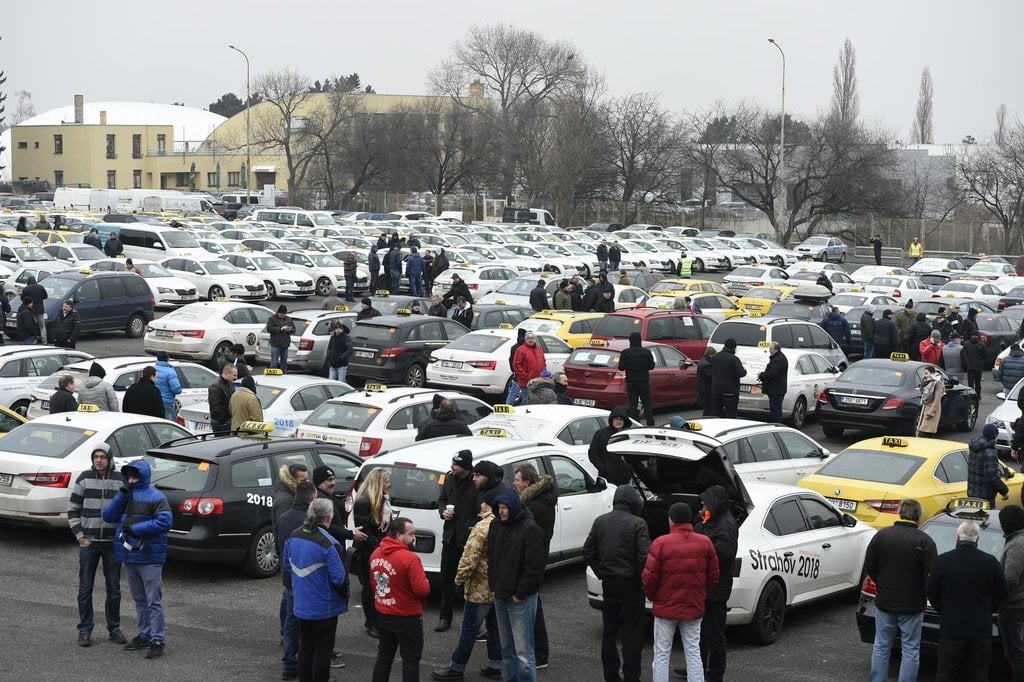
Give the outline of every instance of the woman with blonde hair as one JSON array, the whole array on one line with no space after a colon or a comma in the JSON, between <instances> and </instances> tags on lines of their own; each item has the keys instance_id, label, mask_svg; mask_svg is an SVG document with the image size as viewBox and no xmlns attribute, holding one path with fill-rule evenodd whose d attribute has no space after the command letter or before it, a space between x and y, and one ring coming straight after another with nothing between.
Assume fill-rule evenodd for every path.
<instances>
[{"instance_id":1,"label":"woman with blonde hair","mask_svg":"<svg viewBox=\"0 0 1024 682\"><path fill-rule=\"evenodd\" d=\"M367 538L361 542L355 542L353 558L353 570L359 577L361 584L361 598L364 614L366 632L369 636L377 638L376 619L373 592L370 579L369 564L370 557L387 533L388 526L392 519L389 491L391 483L389 471L383 468L376 468L370 471L360 487L353 507L354 525L365 533Z\"/></svg>"}]
</instances>

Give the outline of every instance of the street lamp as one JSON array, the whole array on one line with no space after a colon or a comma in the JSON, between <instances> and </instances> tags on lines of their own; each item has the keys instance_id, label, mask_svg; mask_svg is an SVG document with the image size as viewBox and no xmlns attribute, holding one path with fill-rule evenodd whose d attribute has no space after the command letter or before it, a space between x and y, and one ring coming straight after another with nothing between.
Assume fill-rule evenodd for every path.
<instances>
[{"instance_id":1,"label":"street lamp","mask_svg":"<svg viewBox=\"0 0 1024 682\"><path fill-rule=\"evenodd\" d=\"M245 57L246 63L246 206L250 206L249 195L252 184L249 180L249 175L253 169L252 146L249 140L249 106L252 102L252 96L249 92L249 55L244 52L234 45L228 45L228 47Z\"/></svg>"},{"instance_id":2,"label":"street lamp","mask_svg":"<svg viewBox=\"0 0 1024 682\"><path fill-rule=\"evenodd\" d=\"M772 38L768 38L768 42L775 46L780 52L782 59L782 84L781 93L782 97L781 114L780 151L780 156L778 174L780 188L776 197L776 222L778 224L785 209L785 183L784 179L785 159L785 84L786 59L784 51L778 43Z\"/></svg>"}]
</instances>

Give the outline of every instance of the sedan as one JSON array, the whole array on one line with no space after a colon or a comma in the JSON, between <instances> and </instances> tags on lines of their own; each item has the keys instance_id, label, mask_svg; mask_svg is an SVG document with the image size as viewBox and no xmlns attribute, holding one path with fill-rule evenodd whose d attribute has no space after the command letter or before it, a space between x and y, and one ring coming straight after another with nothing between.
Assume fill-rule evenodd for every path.
<instances>
[{"instance_id":1,"label":"sedan","mask_svg":"<svg viewBox=\"0 0 1024 682\"><path fill-rule=\"evenodd\" d=\"M225 254L220 257L241 270L248 271L263 281L266 288L268 299L288 297L304 300L314 294L314 284L312 276L307 273L288 266L278 258L268 254Z\"/></svg>"},{"instance_id":2,"label":"sedan","mask_svg":"<svg viewBox=\"0 0 1024 682\"><path fill-rule=\"evenodd\" d=\"M768 285L783 285L788 283L789 276L786 271L776 267L752 266L738 267L722 279L732 295L743 296L750 288Z\"/></svg>"},{"instance_id":3,"label":"sedan","mask_svg":"<svg viewBox=\"0 0 1024 682\"><path fill-rule=\"evenodd\" d=\"M898 301L891 297L886 295L860 292L861 293L848 293L838 294L829 299L829 305L838 308L840 312L849 317L849 312L856 307L861 307L867 304L873 305L877 308L886 308L897 309L900 305Z\"/></svg>"},{"instance_id":4,"label":"sedan","mask_svg":"<svg viewBox=\"0 0 1024 682\"><path fill-rule=\"evenodd\" d=\"M870 293L875 293L887 295L902 301L912 300L917 301L934 296L929 287L916 277L912 276L880 276L872 279L863 287L863 291Z\"/></svg>"},{"instance_id":5,"label":"sedan","mask_svg":"<svg viewBox=\"0 0 1024 682\"><path fill-rule=\"evenodd\" d=\"M57 260L66 264L68 268L78 269L91 267L96 262L106 257L102 251L91 245L82 243L83 244L49 244L42 248Z\"/></svg>"},{"instance_id":6,"label":"sedan","mask_svg":"<svg viewBox=\"0 0 1024 682\"><path fill-rule=\"evenodd\" d=\"M158 263L144 260L134 260L133 264L142 271L142 275L154 296L155 307L176 307L199 301L200 297L196 287L190 282L173 274ZM125 266L124 261L119 259L105 259L92 264L91 269L98 271L123 271Z\"/></svg>"},{"instance_id":7,"label":"sedan","mask_svg":"<svg viewBox=\"0 0 1024 682\"><path fill-rule=\"evenodd\" d=\"M567 395L574 405L609 409L613 406L628 404L624 372L619 369L619 353L630 344L628 340L612 339L599 345L593 342L589 345L575 349L566 361L564 368L569 384ZM655 368L649 372L653 408L684 404L691 405L697 403L696 364L677 350L667 345L644 341L643 346L651 350L655 361Z\"/></svg>"},{"instance_id":8,"label":"sedan","mask_svg":"<svg viewBox=\"0 0 1024 682\"><path fill-rule=\"evenodd\" d=\"M966 272L980 279L985 279L994 280L1004 276L1012 276L1016 275L1016 271L1014 267L1008 263L1002 263L985 260L976 263L970 266Z\"/></svg>"},{"instance_id":9,"label":"sedan","mask_svg":"<svg viewBox=\"0 0 1024 682\"><path fill-rule=\"evenodd\" d=\"M940 299L961 297L985 303L990 307L995 309L1006 294L999 287L992 283L974 280L958 280L949 282L938 289L931 297Z\"/></svg>"},{"instance_id":10,"label":"sedan","mask_svg":"<svg viewBox=\"0 0 1024 682\"><path fill-rule=\"evenodd\" d=\"M297 250L269 251L268 255L279 259L288 267L304 273L313 279L317 296L329 296L332 288L344 292L346 284L344 273L344 265L342 261L327 253L309 253ZM369 275L368 268L357 266L357 274L353 292L365 292L368 288Z\"/></svg>"},{"instance_id":11,"label":"sedan","mask_svg":"<svg viewBox=\"0 0 1024 682\"><path fill-rule=\"evenodd\" d=\"M819 353L811 350L783 348L781 352L786 356L788 363L788 389L783 401L782 411L788 423L799 430L804 427L809 409L813 411L820 392L833 384L841 371ZM769 410L768 397L763 394L758 374L766 368L769 356L767 350L746 347L737 349L736 355L742 362L748 373L740 381L739 411L767 414Z\"/></svg>"},{"instance_id":12,"label":"sedan","mask_svg":"<svg viewBox=\"0 0 1024 682\"><path fill-rule=\"evenodd\" d=\"M818 272L811 270L793 274L789 280L789 284L798 285L808 283L815 284L822 271L830 282L832 286L831 290L837 294L848 292L860 287L850 276L843 272L832 270L825 270Z\"/></svg>"},{"instance_id":13,"label":"sedan","mask_svg":"<svg viewBox=\"0 0 1024 682\"><path fill-rule=\"evenodd\" d=\"M942 258L921 258L907 269L914 274L920 274L932 272L956 271L965 269L965 266L959 260Z\"/></svg>"},{"instance_id":14,"label":"sedan","mask_svg":"<svg viewBox=\"0 0 1024 682\"><path fill-rule=\"evenodd\" d=\"M911 276L911 272L901 267L865 265L850 273L851 278L858 283L866 284L876 277L883 276Z\"/></svg>"},{"instance_id":15,"label":"sedan","mask_svg":"<svg viewBox=\"0 0 1024 682\"><path fill-rule=\"evenodd\" d=\"M209 362L211 366L217 368L230 357L231 345L240 344L245 347L246 355L256 355L257 335L264 329L271 314L267 308L252 304L214 301L189 304L150 323L144 337L144 349L150 353L167 352L169 356Z\"/></svg>"},{"instance_id":16,"label":"sedan","mask_svg":"<svg viewBox=\"0 0 1024 682\"><path fill-rule=\"evenodd\" d=\"M231 300L248 301L262 301L268 297L263 281L225 261L215 257L208 257L200 259L177 257L160 260L160 264L174 275L191 282L196 288L200 296L212 301L218 300L226 297Z\"/></svg>"}]
</instances>

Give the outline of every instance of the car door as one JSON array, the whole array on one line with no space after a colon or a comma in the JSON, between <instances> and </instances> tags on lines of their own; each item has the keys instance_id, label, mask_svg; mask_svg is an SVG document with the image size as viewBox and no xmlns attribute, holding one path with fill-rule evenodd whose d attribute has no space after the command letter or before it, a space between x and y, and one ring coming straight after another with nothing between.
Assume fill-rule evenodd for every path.
<instances>
[{"instance_id":1,"label":"car door","mask_svg":"<svg viewBox=\"0 0 1024 682\"><path fill-rule=\"evenodd\" d=\"M825 460L822 448L813 440L796 430L781 429L775 432L776 439L780 442L794 479L791 483L795 482L815 471Z\"/></svg>"},{"instance_id":2,"label":"car door","mask_svg":"<svg viewBox=\"0 0 1024 682\"><path fill-rule=\"evenodd\" d=\"M418 403L420 404L409 405L397 410L386 423L386 433L387 441L381 445L380 450L390 450L415 442L416 435L419 427L428 416L429 404Z\"/></svg>"},{"instance_id":3,"label":"car door","mask_svg":"<svg viewBox=\"0 0 1024 682\"><path fill-rule=\"evenodd\" d=\"M545 357L547 369L554 373L563 370L564 363L568 356L572 351L571 347L559 338L551 336L542 335L537 337L538 344L542 347Z\"/></svg>"},{"instance_id":4,"label":"car door","mask_svg":"<svg viewBox=\"0 0 1024 682\"><path fill-rule=\"evenodd\" d=\"M555 535L552 541L552 553L555 554L555 537L559 538L558 549L560 559L582 556L582 547L596 517L610 510L605 492L598 490L594 481L579 463L560 453L546 453L544 457L547 468L547 473L553 477L558 491L555 527Z\"/></svg>"},{"instance_id":5,"label":"car door","mask_svg":"<svg viewBox=\"0 0 1024 682\"><path fill-rule=\"evenodd\" d=\"M692 362L687 363L687 358L680 352L670 347L651 348L655 361L655 369L650 372L652 398L655 408L661 405L684 404L695 403L697 399L696 384L696 364Z\"/></svg>"},{"instance_id":6,"label":"car door","mask_svg":"<svg viewBox=\"0 0 1024 682\"><path fill-rule=\"evenodd\" d=\"M228 333L232 344L239 343L245 345L247 354L254 354L256 350L257 335L266 323L258 319L253 309L246 307L232 310L225 315L224 320L229 326Z\"/></svg>"},{"instance_id":7,"label":"car door","mask_svg":"<svg viewBox=\"0 0 1024 682\"><path fill-rule=\"evenodd\" d=\"M174 367L182 387L182 392L177 398L184 406L207 401L209 386L218 381L218 375L199 366L188 364L181 364Z\"/></svg>"},{"instance_id":8,"label":"car door","mask_svg":"<svg viewBox=\"0 0 1024 682\"><path fill-rule=\"evenodd\" d=\"M793 485L797 479L794 466L788 458L787 453L771 431L764 432L750 434L740 437L744 444L740 449L740 457L741 463L736 467L738 472L743 476L753 480Z\"/></svg>"},{"instance_id":9,"label":"car door","mask_svg":"<svg viewBox=\"0 0 1024 682\"><path fill-rule=\"evenodd\" d=\"M943 509L951 499L966 496L968 473L968 450L958 450L946 454L935 465L932 482L935 488L932 508Z\"/></svg>"},{"instance_id":10,"label":"car door","mask_svg":"<svg viewBox=\"0 0 1024 682\"><path fill-rule=\"evenodd\" d=\"M823 538L829 531L810 529L799 496L795 495L775 500L766 515L763 524L767 552L757 549L751 551L751 571L756 578L765 572L781 576L786 583L787 602L798 603L811 597L819 584L827 582L823 560L823 553L828 550L821 545L832 545Z\"/></svg>"},{"instance_id":11,"label":"car door","mask_svg":"<svg viewBox=\"0 0 1024 682\"><path fill-rule=\"evenodd\" d=\"M139 423L122 426L111 433L106 441L110 447L110 454L119 468L130 461L140 458L150 449L154 446L154 440L145 423Z\"/></svg>"},{"instance_id":12,"label":"car door","mask_svg":"<svg viewBox=\"0 0 1024 682\"><path fill-rule=\"evenodd\" d=\"M80 328L82 332L90 332L104 329L105 321L103 303L100 296L99 285L95 279L88 279L81 283L74 294L76 309L79 313L81 321Z\"/></svg>"}]
</instances>

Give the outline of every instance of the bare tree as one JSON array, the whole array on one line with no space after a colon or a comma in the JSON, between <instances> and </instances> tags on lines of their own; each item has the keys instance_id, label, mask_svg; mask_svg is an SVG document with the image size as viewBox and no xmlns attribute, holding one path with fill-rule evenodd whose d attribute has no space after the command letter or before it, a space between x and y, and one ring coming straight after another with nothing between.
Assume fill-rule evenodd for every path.
<instances>
[{"instance_id":1,"label":"bare tree","mask_svg":"<svg viewBox=\"0 0 1024 682\"><path fill-rule=\"evenodd\" d=\"M5 122L5 113L7 96L2 89L7 80L5 72L6 71L0 70L0 131L6 130L9 126ZM6 146L0 145L0 156L6 150ZM6 170L4 166L0 163L0 171Z\"/></svg>"},{"instance_id":2,"label":"bare tree","mask_svg":"<svg viewBox=\"0 0 1024 682\"><path fill-rule=\"evenodd\" d=\"M16 105L14 113L12 117L12 124L17 125L26 120L34 116L36 112L34 106L31 93L24 90L20 90L15 93L16 101Z\"/></svg>"},{"instance_id":3,"label":"bare tree","mask_svg":"<svg viewBox=\"0 0 1024 682\"><path fill-rule=\"evenodd\" d=\"M317 95L310 92L310 84L307 76L288 69L280 71L268 72L255 77L252 90L264 102L251 109L250 137L252 146L265 152L284 154L289 178L289 196L293 203L300 203L305 189L305 172L316 153L315 140L305 133L309 120L307 109L309 104Z\"/></svg>"},{"instance_id":4,"label":"bare tree","mask_svg":"<svg viewBox=\"0 0 1024 682\"><path fill-rule=\"evenodd\" d=\"M932 79L929 68L925 67L922 71L919 94L911 135L913 144L933 144L933 97L934 93Z\"/></svg>"},{"instance_id":5,"label":"bare tree","mask_svg":"<svg viewBox=\"0 0 1024 682\"><path fill-rule=\"evenodd\" d=\"M697 179L692 183L698 192L701 208L697 214L698 227L702 228L706 225L707 208L716 198L718 171L726 146L736 143L735 120L727 114L725 105L718 101L711 109L684 114L683 122L684 140L680 147L684 168Z\"/></svg>"},{"instance_id":6,"label":"bare tree","mask_svg":"<svg viewBox=\"0 0 1024 682\"><path fill-rule=\"evenodd\" d=\"M857 90L856 55L851 40L847 37L833 70L833 95L830 114L833 118L843 124L853 124L859 117L859 95Z\"/></svg>"},{"instance_id":7,"label":"bare tree","mask_svg":"<svg viewBox=\"0 0 1024 682\"><path fill-rule=\"evenodd\" d=\"M967 201L983 207L1000 225L1003 232L1003 253L1015 253L1021 245L1022 220L1024 216L1024 125L1019 125L1013 130L1006 133L1004 144L1000 146L964 145L958 158L957 178Z\"/></svg>"},{"instance_id":8,"label":"bare tree","mask_svg":"<svg viewBox=\"0 0 1024 682\"><path fill-rule=\"evenodd\" d=\"M998 146L1003 146L1006 141L1008 109L1004 102L996 109L996 127L994 133L993 142Z\"/></svg>"}]
</instances>

